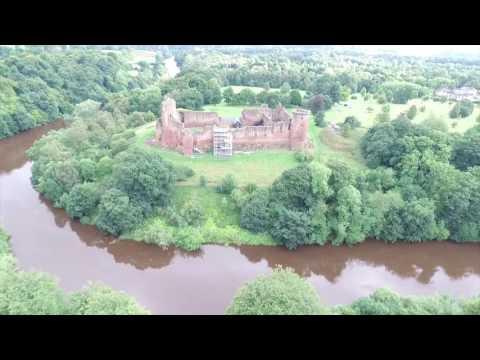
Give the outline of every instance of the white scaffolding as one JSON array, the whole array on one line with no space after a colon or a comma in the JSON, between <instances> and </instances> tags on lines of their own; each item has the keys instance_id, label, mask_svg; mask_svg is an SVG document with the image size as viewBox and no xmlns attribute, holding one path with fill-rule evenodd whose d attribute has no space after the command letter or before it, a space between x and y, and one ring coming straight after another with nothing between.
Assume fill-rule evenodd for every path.
<instances>
[{"instance_id":1,"label":"white scaffolding","mask_svg":"<svg viewBox=\"0 0 480 360\"><path fill-rule=\"evenodd\" d=\"M214 127L213 132L213 150L215 158L226 158L231 157L233 153L232 138L232 134L229 128L224 128Z\"/></svg>"}]
</instances>

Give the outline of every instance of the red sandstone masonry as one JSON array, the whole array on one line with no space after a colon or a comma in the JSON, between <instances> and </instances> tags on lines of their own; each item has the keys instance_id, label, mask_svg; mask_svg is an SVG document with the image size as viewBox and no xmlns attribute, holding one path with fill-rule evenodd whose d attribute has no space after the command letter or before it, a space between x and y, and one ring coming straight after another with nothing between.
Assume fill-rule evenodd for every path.
<instances>
[{"instance_id":1,"label":"red sandstone masonry","mask_svg":"<svg viewBox=\"0 0 480 360\"><path fill-rule=\"evenodd\" d=\"M201 112L181 110L177 111L175 101L168 97L162 102L161 117L156 126L156 138L162 146L191 156L196 149L206 152L213 148L213 127L218 126L231 128L234 150L249 150L279 148L286 149L303 149L308 141L307 137L309 112L301 109L294 110L291 118L285 109L279 105L274 111L265 107L244 110L240 119L241 124L245 127L237 128L232 128L230 124L213 112ZM257 126L254 124L263 124Z\"/></svg>"}]
</instances>

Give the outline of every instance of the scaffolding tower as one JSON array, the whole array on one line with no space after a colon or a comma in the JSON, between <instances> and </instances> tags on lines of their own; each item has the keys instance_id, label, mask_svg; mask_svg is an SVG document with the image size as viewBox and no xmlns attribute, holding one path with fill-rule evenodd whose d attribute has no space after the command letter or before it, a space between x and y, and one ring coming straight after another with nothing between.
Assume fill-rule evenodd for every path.
<instances>
[{"instance_id":1,"label":"scaffolding tower","mask_svg":"<svg viewBox=\"0 0 480 360\"><path fill-rule=\"evenodd\" d=\"M233 152L232 141L232 134L229 128L221 128L215 127L213 130L213 150L215 158L222 158L224 159L232 156Z\"/></svg>"}]
</instances>

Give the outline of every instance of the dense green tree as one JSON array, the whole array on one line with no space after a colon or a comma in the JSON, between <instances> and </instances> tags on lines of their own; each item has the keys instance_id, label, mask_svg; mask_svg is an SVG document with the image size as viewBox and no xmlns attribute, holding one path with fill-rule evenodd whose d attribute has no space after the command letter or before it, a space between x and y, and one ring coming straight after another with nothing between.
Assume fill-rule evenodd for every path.
<instances>
[{"instance_id":1,"label":"dense green tree","mask_svg":"<svg viewBox=\"0 0 480 360\"><path fill-rule=\"evenodd\" d=\"M372 295L359 299L348 306L342 307L340 313L345 314L370 315L457 315L463 313L461 305L451 297L438 295L430 297L402 297L395 293L387 289L380 289L375 291Z\"/></svg>"},{"instance_id":2,"label":"dense green tree","mask_svg":"<svg viewBox=\"0 0 480 360\"><path fill-rule=\"evenodd\" d=\"M310 99L308 103L309 105L309 109L313 112L311 113L316 114L319 112L323 112L327 110L331 107L331 101L329 97L328 96L320 95L316 95L311 98Z\"/></svg>"},{"instance_id":3,"label":"dense green tree","mask_svg":"<svg viewBox=\"0 0 480 360\"><path fill-rule=\"evenodd\" d=\"M470 167L480 165L480 124L470 129L465 132L463 136L456 140L453 147L452 162L458 169L465 170Z\"/></svg>"},{"instance_id":4,"label":"dense green tree","mask_svg":"<svg viewBox=\"0 0 480 360\"><path fill-rule=\"evenodd\" d=\"M256 102L256 98L255 94L251 89L245 88L238 92L240 93L234 95L233 101L232 104L235 105L254 105Z\"/></svg>"},{"instance_id":5,"label":"dense green tree","mask_svg":"<svg viewBox=\"0 0 480 360\"><path fill-rule=\"evenodd\" d=\"M325 113L322 111L320 111L315 114L315 120L314 118L315 123L318 127L323 128L327 126L325 119Z\"/></svg>"},{"instance_id":6,"label":"dense green tree","mask_svg":"<svg viewBox=\"0 0 480 360\"><path fill-rule=\"evenodd\" d=\"M103 194L98 209L98 215L95 224L101 230L113 235L117 236L132 229L142 221L143 219L142 209L130 200L127 194L117 189L110 189Z\"/></svg>"},{"instance_id":7,"label":"dense green tree","mask_svg":"<svg viewBox=\"0 0 480 360\"><path fill-rule=\"evenodd\" d=\"M71 297L69 307L69 313L79 315L146 315L150 313L137 303L136 303L134 299L124 293L116 291L101 284L91 284L84 290L74 293Z\"/></svg>"},{"instance_id":8,"label":"dense green tree","mask_svg":"<svg viewBox=\"0 0 480 360\"><path fill-rule=\"evenodd\" d=\"M272 213L273 221L270 229L270 233L273 239L291 250L296 248L301 245L309 243L309 238L312 232L311 225L311 217L306 213L302 211L292 210L288 209L282 205L275 204L272 209Z\"/></svg>"},{"instance_id":9,"label":"dense green tree","mask_svg":"<svg viewBox=\"0 0 480 360\"><path fill-rule=\"evenodd\" d=\"M411 120L413 120L417 114L417 109L416 105L412 105L408 110L406 116Z\"/></svg>"},{"instance_id":10,"label":"dense green tree","mask_svg":"<svg viewBox=\"0 0 480 360\"><path fill-rule=\"evenodd\" d=\"M206 88L203 94L204 98L205 104L217 104L221 102L222 100L222 96L221 89L219 85L217 80L213 78L207 81Z\"/></svg>"},{"instance_id":11,"label":"dense green tree","mask_svg":"<svg viewBox=\"0 0 480 360\"><path fill-rule=\"evenodd\" d=\"M271 224L270 208L269 203L269 198L270 196L268 191L262 189L255 191L252 197L241 207L240 225L244 228L253 232L267 232Z\"/></svg>"},{"instance_id":12,"label":"dense green tree","mask_svg":"<svg viewBox=\"0 0 480 360\"><path fill-rule=\"evenodd\" d=\"M302 106L303 101L301 93L297 90L294 90L290 91L290 104L294 106Z\"/></svg>"},{"instance_id":13,"label":"dense green tree","mask_svg":"<svg viewBox=\"0 0 480 360\"><path fill-rule=\"evenodd\" d=\"M193 110L200 110L204 104L204 99L202 93L195 89L187 89L183 90L177 90L171 93L172 97L176 100L177 106L179 108L183 108Z\"/></svg>"},{"instance_id":14,"label":"dense green tree","mask_svg":"<svg viewBox=\"0 0 480 360\"><path fill-rule=\"evenodd\" d=\"M53 201L56 207L60 205L59 201L63 194L69 192L77 184L81 183L81 176L78 167L78 163L74 160L67 160L59 162L54 162L48 165L42 177L39 181L37 188L42 193L49 199Z\"/></svg>"},{"instance_id":15,"label":"dense green tree","mask_svg":"<svg viewBox=\"0 0 480 360\"><path fill-rule=\"evenodd\" d=\"M98 162L96 168L96 176L99 178L103 177L110 174L113 170L113 160L107 156L103 156Z\"/></svg>"},{"instance_id":16,"label":"dense green tree","mask_svg":"<svg viewBox=\"0 0 480 360\"><path fill-rule=\"evenodd\" d=\"M305 164L303 164L291 169L287 170L271 185L271 198L276 202L284 206L289 209L299 210L304 211L313 206L319 196L313 192L313 183L312 170L310 166Z\"/></svg>"},{"instance_id":17,"label":"dense green tree","mask_svg":"<svg viewBox=\"0 0 480 360\"><path fill-rule=\"evenodd\" d=\"M344 243L350 245L358 243L364 240L369 229L364 225L366 224L363 212L362 198L360 193L356 188L351 185L347 185L339 190L336 197L335 215L335 220L332 220L332 225L335 235L332 244L336 245L340 245Z\"/></svg>"},{"instance_id":18,"label":"dense green tree","mask_svg":"<svg viewBox=\"0 0 480 360\"><path fill-rule=\"evenodd\" d=\"M5 315L53 315L66 313L66 301L65 296L54 279L47 275L42 273L17 271L15 261L10 255L4 255L0 257L0 314Z\"/></svg>"},{"instance_id":19,"label":"dense green tree","mask_svg":"<svg viewBox=\"0 0 480 360\"><path fill-rule=\"evenodd\" d=\"M135 147L120 154L117 158L113 168L112 179L115 187L127 194L130 199L137 203L143 210L146 215L150 213L155 206L166 206L169 202L173 191L175 180L175 172L172 165L164 161L158 152L152 151L138 147Z\"/></svg>"},{"instance_id":20,"label":"dense green tree","mask_svg":"<svg viewBox=\"0 0 480 360\"><path fill-rule=\"evenodd\" d=\"M223 92L223 97L226 104L233 104L235 96L235 94L232 87L227 87Z\"/></svg>"},{"instance_id":21,"label":"dense green tree","mask_svg":"<svg viewBox=\"0 0 480 360\"><path fill-rule=\"evenodd\" d=\"M283 94L286 94L290 92L291 90L290 84L288 82L284 82L280 88L280 92Z\"/></svg>"},{"instance_id":22,"label":"dense green tree","mask_svg":"<svg viewBox=\"0 0 480 360\"><path fill-rule=\"evenodd\" d=\"M78 164L79 168L80 175L83 181L94 181L96 176L96 165L94 161L90 159L81 159Z\"/></svg>"},{"instance_id":23,"label":"dense green tree","mask_svg":"<svg viewBox=\"0 0 480 360\"><path fill-rule=\"evenodd\" d=\"M85 216L89 216L95 210L100 198L100 195L96 185L93 183L84 183L75 185L63 201L65 209L69 216L80 219Z\"/></svg>"},{"instance_id":24,"label":"dense green tree","mask_svg":"<svg viewBox=\"0 0 480 360\"><path fill-rule=\"evenodd\" d=\"M469 116L473 113L474 107L473 103L471 101L467 100L463 100L461 101L456 103L451 110L449 114L450 118L464 118Z\"/></svg>"},{"instance_id":25,"label":"dense green tree","mask_svg":"<svg viewBox=\"0 0 480 360\"><path fill-rule=\"evenodd\" d=\"M319 315L328 313L326 308L322 306L314 288L290 269L275 269L271 275L263 275L239 289L232 302L226 311L226 315Z\"/></svg>"},{"instance_id":26,"label":"dense green tree","mask_svg":"<svg viewBox=\"0 0 480 360\"><path fill-rule=\"evenodd\" d=\"M412 242L418 242L430 240L443 240L447 238L449 234L443 225L437 223L435 216L435 207L433 201L426 199L420 199L407 202L402 206L393 207L388 210L385 216L385 221L381 235L382 239L392 242L402 240Z\"/></svg>"},{"instance_id":27,"label":"dense green tree","mask_svg":"<svg viewBox=\"0 0 480 360\"><path fill-rule=\"evenodd\" d=\"M386 96L387 100L395 104L405 104L411 99L421 97L425 95L427 91L425 88L417 84L406 82L390 81L385 83L381 86L381 90Z\"/></svg>"}]
</instances>

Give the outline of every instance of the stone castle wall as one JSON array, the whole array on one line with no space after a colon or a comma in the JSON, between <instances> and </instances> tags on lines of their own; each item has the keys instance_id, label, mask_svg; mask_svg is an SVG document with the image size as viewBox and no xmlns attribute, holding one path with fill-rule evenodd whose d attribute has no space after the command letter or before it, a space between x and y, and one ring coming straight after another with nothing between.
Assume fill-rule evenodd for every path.
<instances>
[{"instance_id":1,"label":"stone castle wall","mask_svg":"<svg viewBox=\"0 0 480 360\"><path fill-rule=\"evenodd\" d=\"M309 112L301 109L293 111L292 118L284 108L280 107L274 110L265 108L244 110L240 119L244 127L236 128L230 128L232 135L233 151L243 151L274 148L289 149L302 149L307 143L308 120ZM156 139L162 146L182 153L186 155L192 155L195 149L206 152L213 148L213 126L226 126L227 122L216 113L212 112L177 111L174 99L167 98L162 104L161 120L157 124ZM260 121L267 125L253 126L248 124L255 124Z\"/></svg>"},{"instance_id":2,"label":"stone castle wall","mask_svg":"<svg viewBox=\"0 0 480 360\"><path fill-rule=\"evenodd\" d=\"M211 125L216 125L220 122L220 118L217 113L213 112L188 111L183 111L179 111L179 112L183 121L185 128L199 127L203 127Z\"/></svg>"}]
</instances>

